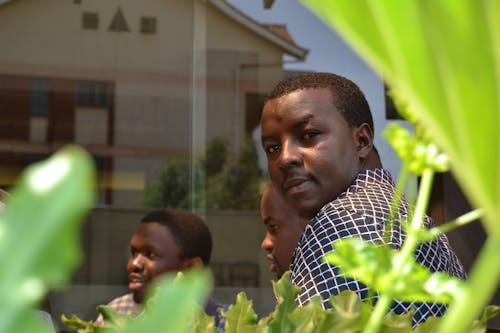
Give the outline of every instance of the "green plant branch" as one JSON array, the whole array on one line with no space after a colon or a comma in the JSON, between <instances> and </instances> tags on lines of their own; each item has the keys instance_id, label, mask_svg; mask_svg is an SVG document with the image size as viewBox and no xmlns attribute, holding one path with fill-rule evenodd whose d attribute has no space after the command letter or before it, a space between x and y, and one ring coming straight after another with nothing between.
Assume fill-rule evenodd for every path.
<instances>
[{"instance_id":1,"label":"green plant branch","mask_svg":"<svg viewBox=\"0 0 500 333\"><path fill-rule=\"evenodd\" d=\"M389 278L389 281L396 281L399 277L401 272L409 258L412 257L419 243L418 234L412 231L421 229L422 224L432 188L432 182L434 174L434 169L427 167L422 174L422 179L418 196L415 209L415 213L412 218L412 221L409 228L407 228L407 236L400 251L395 257L393 269ZM381 296L374 309L374 311L369 320L363 332L366 333L378 333L383 322L383 317L385 316L389 309L394 297L391 293L386 293Z\"/></svg>"},{"instance_id":2,"label":"green plant branch","mask_svg":"<svg viewBox=\"0 0 500 333\"><path fill-rule=\"evenodd\" d=\"M477 259L469 278L467 285L462 294L451 306L438 329L437 333L445 333L452 332L457 333L464 332L468 332L470 323L474 321L480 314L484 306L489 302L497 287L500 281L500 265L498 265L498 253L500 253L500 237L495 235L488 238Z\"/></svg>"},{"instance_id":3,"label":"green plant branch","mask_svg":"<svg viewBox=\"0 0 500 333\"><path fill-rule=\"evenodd\" d=\"M484 215L484 209L476 209L474 210L462 215L456 219L448 222L438 227L435 227L430 230L433 238L437 237L441 234L446 233L459 227L461 227L475 221L480 218Z\"/></svg>"}]
</instances>

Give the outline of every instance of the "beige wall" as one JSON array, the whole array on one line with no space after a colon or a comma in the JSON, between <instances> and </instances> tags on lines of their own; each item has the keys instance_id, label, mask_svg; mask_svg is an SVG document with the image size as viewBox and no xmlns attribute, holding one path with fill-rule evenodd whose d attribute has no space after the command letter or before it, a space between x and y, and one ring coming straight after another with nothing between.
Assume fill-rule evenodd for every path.
<instances>
[{"instance_id":1,"label":"beige wall","mask_svg":"<svg viewBox=\"0 0 500 333\"><path fill-rule=\"evenodd\" d=\"M46 0L42 1L15 1L0 8L0 26L9 28L0 30L0 39L4 45L9 45L0 56L1 61L38 65L42 64L86 68L100 68L108 70L112 68L132 70L178 73L184 74L190 63L185 52L191 48L192 32L192 2L183 0L146 0L142 1L120 0L86 0L78 4L64 0ZM130 33L109 31L108 28L118 8L121 8L130 29ZM139 33L139 21L141 16L157 16L157 34L147 35ZM97 12L99 16L99 30L84 30L81 26L83 12Z\"/></svg>"},{"instance_id":2,"label":"beige wall","mask_svg":"<svg viewBox=\"0 0 500 333\"><path fill-rule=\"evenodd\" d=\"M143 0L84 0L79 5L67 0L45 0L41 1L14 1L0 7L0 43L5 46L0 53L0 73L92 80L106 80L114 85L113 117L107 124L112 133L112 145L127 147L165 148L165 154L141 162L132 156L114 157L112 173L128 172L136 181L130 191L114 192L112 204L124 207L138 205L145 180L150 179L161 166L164 160L180 152L203 151L207 141L216 136L226 136L231 144L230 149L237 150L245 138L245 93L267 93L272 85L283 76L281 63L283 50L225 15L207 2L194 0ZM131 32L115 32L107 30L118 8L121 8ZM157 33L153 35L139 33L140 16L153 16L157 18ZM97 12L99 16L99 30L83 30L82 25L83 12ZM111 176L111 185L118 186L117 176ZM249 68L242 68L240 64L254 64ZM259 63L276 64L272 66L260 66Z\"/></svg>"}]
</instances>

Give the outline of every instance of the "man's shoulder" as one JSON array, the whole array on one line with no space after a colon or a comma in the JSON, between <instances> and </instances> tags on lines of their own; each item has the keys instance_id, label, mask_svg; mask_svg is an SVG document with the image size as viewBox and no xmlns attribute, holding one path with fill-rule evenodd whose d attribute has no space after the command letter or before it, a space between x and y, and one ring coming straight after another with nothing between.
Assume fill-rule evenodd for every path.
<instances>
[{"instance_id":1,"label":"man's shoulder","mask_svg":"<svg viewBox=\"0 0 500 333\"><path fill-rule=\"evenodd\" d=\"M314 219L323 221L332 217L341 216L347 214L351 215L358 214L366 214L373 215L369 213L374 210L379 210L386 211L390 205L395 188L394 183L390 174L386 169L376 169L374 170L366 170L360 173L347 189L336 198L323 206Z\"/></svg>"},{"instance_id":2,"label":"man's shoulder","mask_svg":"<svg viewBox=\"0 0 500 333\"><path fill-rule=\"evenodd\" d=\"M129 293L118 297L114 299L106 305L108 306L115 310L118 314L125 315L129 315L138 311L142 308L140 304L135 302L133 298L133 294Z\"/></svg>"},{"instance_id":3,"label":"man's shoulder","mask_svg":"<svg viewBox=\"0 0 500 333\"><path fill-rule=\"evenodd\" d=\"M125 303L134 302L135 303L133 299L133 295L132 293L129 293L125 294L115 298L108 303L108 306L112 306L114 304L121 304Z\"/></svg>"}]
</instances>

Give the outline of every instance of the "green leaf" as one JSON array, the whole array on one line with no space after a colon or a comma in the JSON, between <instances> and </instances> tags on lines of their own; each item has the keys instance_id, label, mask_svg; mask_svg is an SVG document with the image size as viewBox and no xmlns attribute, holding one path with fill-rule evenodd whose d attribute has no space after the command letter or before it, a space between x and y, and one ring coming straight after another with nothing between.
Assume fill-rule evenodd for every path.
<instances>
[{"instance_id":1,"label":"green leaf","mask_svg":"<svg viewBox=\"0 0 500 333\"><path fill-rule=\"evenodd\" d=\"M61 316L61 320L64 325L69 328L75 330L79 333L93 333L98 332L98 327L94 325L93 321L85 321L81 319L77 316L72 314L71 318L67 318L63 313Z\"/></svg>"},{"instance_id":2,"label":"green leaf","mask_svg":"<svg viewBox=\"0 0 500 333\"><path fill-rule=\"evenodd\" d=\"M193 316L190 320L190 327L188 331L191 333L216 333L215 318L206 314L203 308L199 307L197 311L193 312Z\"/></svg>"},{"instance_id":3,"label":"green leaf","mask_svg":"<svg viewBox=\"0 0 500 333\"><path fill-rule=\"evenodd\" d=\"M336 315L334 328L335 327L336 331L354 332L361 331L365 325L372 310L372 305L368 301L362 302L357 294L351 291L347 290L341 292L341 293L330 298L330 302Z\"/></svg>"},{"instance_id":4,"label":"green leaf","mask_svg":"<svg viewBox=\"0 0 500 333\"><path fill-rule=\"evenodd\" d=\"M421 333L436 332L438 326L442 320L442 317L428 317L426 321L415 328L415 332L417 333Z\"/></svg>"},{"instance_id":5,"label":"green leaf","mask_svg":"<svg viewBox=\"0 0 500 333\"><path fill-rule=\"evenodd\" d=\"M225 333L247 333L256 332L257 328L256 323L257 319L257 315L254 310L252 301L247 299L246 295L243 291L237 294L237 295L235 304L230 306L228 310L222 313L226 319L225 328Z\"/></svg>"},{"instance_id":6,"label":"green leaf","mask_svg":"<svg viewBox=\"0 0 500 333\"><path fill-rule=\"evenodd\" d=\"M114 309L108 306L104 305L98 305L97 307L97 311L101 314L104 320L105 326L116 327L125 327L128 323L129 322L131 317L129 316L121 315L117 313Z\"/></svg>"},{"instance_id":7,"label":"green leaf","mask_svg":"<svg viewBox=\"0 0 500 333\"><path fill-rule=\"evenodd\" d=\"M390 312L385 316L384 320L384 324L383 333L407 333L412 332L412 319L414 312L414 308L412 310L404 314L400 315Z\"/></svg>"},{"instance_id":8,"label":"green leaf","mask_svg":"<svg viewBox=\"0 0 500 333\"><path fill-rule=\"evenodd\" d=\"M443 273L432 273L422 266L415 262L414 258L408 259L404 264L403 270L396 276L391 279L393 263L399 260L398 252L386 246L372 244L357 238L346 238L333 243L334 250L325 255L325 261L340 267L341 272L347 276L354 278L373 288L378 292L388 294L401 301L420 301L448 303L459 294L464 282Z\"/></svg>"},{"instance_id":9,"label":"green leaf","mask_svg":"<svg viewBox=\"0 0 500 333\"><path fill-rule=\"evenodd\" d=\"M288 318L288 314L298 307L295 300L300 291L300 288L292 284L290 271L286 271L282 276L278 282L273 281L273 287L274 293L277 299L277 305L273 314L273 318L269 325L269 333L277 332L290 331L292 330L292 324Z\"/></svg>"},{"instance_id":10,"label":"green leaf","mask_svg":"<svg viewBox=\"0 0 500 333\"><path fill-rule=\"evenodd\" d=\"M0 269L0 294L2 298L0 305L0 332L12 332L21 331L18 325L26 326L28 322L38 322L22 316L26 308L35 307L49 288L54 288L67 282L81 258L79 230L80 223L93 203L93 190L95 178L93 163L88 154L76 146L69 146L62 149L45 161L32 165L25 170L16 188L12 190L11 195L0 218L0 262L9 269ZM38 327L27 331L39 331Z\"/></svg>"},{"instance_id":11,"label":"green leaf","mask_svg":"<svg viewBox=\"0 0 500 333\"><path fill-rule=\"evenodd\" d=\"M180 274L175 277L171 274L159 277L154 281L149 293L147 302L143 314L137 317L133 320L124 328L112 328L108 332L125 333L143 332L154 333L177 333L190 332L190 323L200 304L204 304L208 293L207 286L211 284L209 271L199 269L201 270L193 270Z\"/></svg>"},{"instance_id":12,"label":"green leaf","mask_svg":"<svg viewBox=\"0 0 500 333\"><path fill-rule=\"evenodd\" d=\"M482 315L481 316L480 320L485 323L489 320L492 319L500 314L500 306L496 305L488 305L484 310Z\"/></svg>"},{"instance_id":13,"label":"green leaf","mask_svg":"<svg viewBox=\"0 0 500 333\"><path fill-rule=\"evenodd\" d=\"M319 296L315 296L304 306L298 307L288 315L290 323L288 332L306 333L313 332L334 332L333 322L334 318L334 314L328 310L323 310L321 303L321 299Z\"/></svg>"},{"instance_id":14,"label":"green leaf","mask_svg":"<svg viewBox=\"0 0 500 333\"><path fill-rule=\"evenodd\" d=\"M472 333L482 333L486 332L487 328L487 324L488 320L492 319L500 314L500 306L492 305L488 305L483 311L482 315L479 319L474 321L471 328L469 332Z\"/></svg>"}]
</instances>

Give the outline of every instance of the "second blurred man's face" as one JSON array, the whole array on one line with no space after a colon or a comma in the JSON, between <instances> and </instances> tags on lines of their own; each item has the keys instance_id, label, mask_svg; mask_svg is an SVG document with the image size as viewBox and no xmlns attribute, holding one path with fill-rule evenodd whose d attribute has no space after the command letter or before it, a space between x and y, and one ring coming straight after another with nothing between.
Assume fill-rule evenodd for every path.
<instances>
[{"instance_id":1,"label":"second blurred man's face","mask_svg":"<svg viewBox=\"0 0 500 333\"><path fill-rule=\"evenodd\" d=\"M274 272L279 279L285 271L290 270L290 266L293 252L308 221L309 220L299 217L289 205L268 185L263 195L261 203L261 216L266 229L266 235L260 246L266 251L266 257L271 261L270 270Z\"/></svg>"},{"instance_id":2,"label":"second blurred man's face","mask_svg":"<svg viewBox=\"0 0 500 333\"><path fill-rule=\"evenodd\" d=\"M181 248L176 242L170 231L164 226L155 222L149 223L142 223L131 238L130 245L131 256L127 265L127 270L129 277L129 289L133 292L134 300L140 304L143 300L148 286L155 277L164 273L181 271L184 266L184 260L181 259Z\"/></svg>"}]
</instances>

